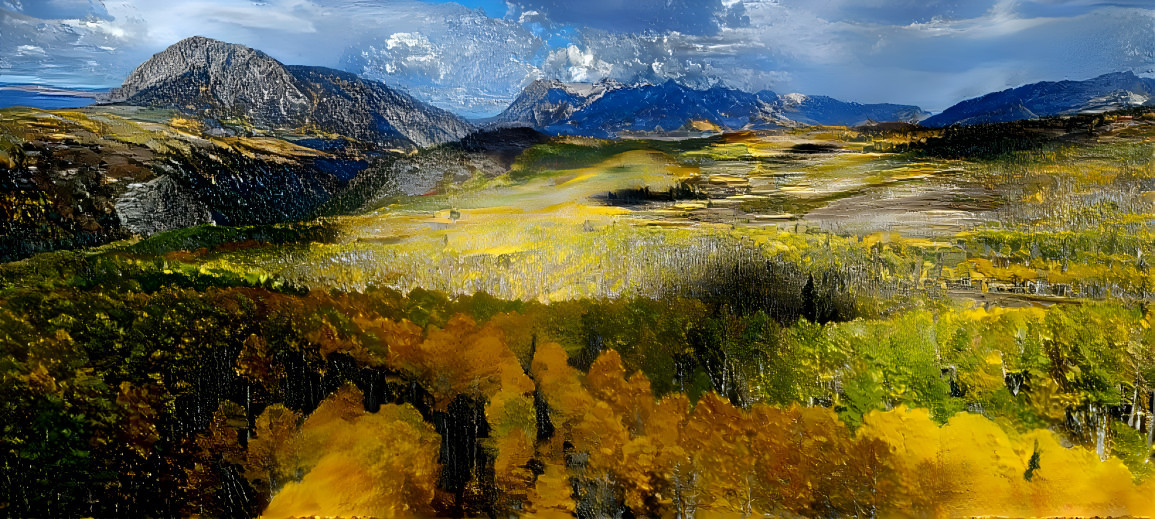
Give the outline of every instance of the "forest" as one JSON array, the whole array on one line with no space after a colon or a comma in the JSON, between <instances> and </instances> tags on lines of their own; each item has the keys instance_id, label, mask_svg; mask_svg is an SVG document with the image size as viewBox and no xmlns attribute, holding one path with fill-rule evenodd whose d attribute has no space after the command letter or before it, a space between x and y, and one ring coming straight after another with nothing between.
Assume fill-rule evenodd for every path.
<instances>
[{"instance_id":1,"label":"forest","mask_svg":"<svg viewBox=\"0 0 1155 519\"><path fill-rule=\"evenodd\" d=\"M144 271L128 282L93 270L63 286L6 289L1 303L4 472L21 475L24 485L4 485L5 515L296 516L332 513L381 516L456 515L664 516L782 514L814 516L923 516L1140 513L1149 506L1155 340L1150 314L1141 308L1106 302L1036 308L966 308L946 300L886 317L832 319L817 312L812 277L797 295L796 319L776 318L763 309L677 298L518 302L479 294L451 297L438 292L378 290L356 293L276 288L218 278L165 277Z\"/></svg>"}]
</instances>

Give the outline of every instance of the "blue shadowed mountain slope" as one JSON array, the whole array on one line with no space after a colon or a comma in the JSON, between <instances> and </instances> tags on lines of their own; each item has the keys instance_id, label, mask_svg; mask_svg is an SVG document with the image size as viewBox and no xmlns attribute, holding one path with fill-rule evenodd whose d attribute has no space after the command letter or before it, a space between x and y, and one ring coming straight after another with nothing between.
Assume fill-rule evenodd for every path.
<instances>
[{"instance_id":1,"label":"blue shadowed mountain slope","mask_svg":"<svg viewBox=\"0 0 1155 519\"><path fill-rule=\"evenodd\" d=\"M1040 82L992 93L976 98L965 100L924 121L924 125L938 127L959 124L969 125L1010 121L1056 115L1105 111L1136 106L1152 106L1155 102L1155 80L1138 77L1130 72L1117 72L1082 81Z\"/></svg>"},{"instance_id":2,"label":"blue shadowed mountain slope","mask_svg":"<svg viewBox=\"0 0 1155 519\"><path fill-rule=\"evenodd\" d=\"M628 86L613 82L590 84L568 84L557 81L535 81L505 111L487 123L500 126L530 126L548 133L611 137L623 132L657 132L678 130L695 121L708 121L725 130L761 129L801 124L856 125L874 121L916 121L927 114L917 107L901 105L848 103L821 96L810 97L797 94L778 95L767 90L754 93L718 86L705 90L696 90L674 82Z\"/></svg>"}]
</instances>

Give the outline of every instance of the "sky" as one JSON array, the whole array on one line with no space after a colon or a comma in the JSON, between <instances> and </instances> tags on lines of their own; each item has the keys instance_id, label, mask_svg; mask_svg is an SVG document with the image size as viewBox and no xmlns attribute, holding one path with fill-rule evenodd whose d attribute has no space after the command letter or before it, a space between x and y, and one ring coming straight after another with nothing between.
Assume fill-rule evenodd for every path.
<instances>
[{"instance_id":1,"label":"sky","mask_svg":"<svg viewBox=\"0 0 1155 519\"><path fill-rule=\"evenodd\" d=\"M697 89L718 85L750 91L798 92L866 103L887 102L916 105L937 112L963 99L1036 81L1090 78L1107 72L1126 71L1155 76L1155 0L459 0L455 2L405 0L0 0L0 82L77 87L117 87L133 68L153 54L186 37L200 35L257 48L285 63L334 67L400 87L423 100L471 117L496 114L533 80L655 82L672 79Z\"/></svg>"}]
</instances>

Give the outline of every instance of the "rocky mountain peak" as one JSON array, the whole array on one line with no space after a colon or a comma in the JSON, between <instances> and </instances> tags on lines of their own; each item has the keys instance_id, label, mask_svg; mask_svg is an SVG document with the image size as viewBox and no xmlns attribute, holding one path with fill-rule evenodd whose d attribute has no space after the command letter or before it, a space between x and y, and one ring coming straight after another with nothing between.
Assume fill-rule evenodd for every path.
<instances>
[{"instance_id":1,"label":"rocky mountain peak","mask_svg":"<svg viewBox=\"0 0 1155 519\"><path fill-rule=\"evenodd\" d=\"M130 74L121 87L112 91L109 97L114 101L123 101L148 90L190 75L206 81L216 99L227 105L240 100L250 101L284 95L296 102L305 102L305 97L299 90L292 88L290 76L281 63L262 52L242 45L228 43L200 36L194 36L180 41L154 56L139 66Z\"/></svg>"},{"instance_id":2,"label":"rocky mountain peak","mask_svg":"<svg viewBox=\"0 0 1155 519\"><path fill-rule=\"evenodd\" d=\"M290 129L313 128L391 147L429 146L459 139L469 133L471 126L456 115L428 105L378 82L366 80L349 73L321 67L287 66L259 50L195 35L180 41L154 56L136 68L119 88L112 91L105 102L110 102L180 109L201 116L219 119L240 118L261 129Z\"/></svg>"},{"instance_id":3,"label":"rocky mountain peak","mask_svg":"<svg viewBox=\"0 0 1155 519\"><path fill-rule=\"evenodd\" d=\"M121 87L110 92L109 101L198 110L219 117L246 117L259 126L280 127L305 115L309 108L309 98L298 85L284 65L260 51L244 46L197 36L182 40L155 55L134 70Z\"/></svg>"}]
</instances>

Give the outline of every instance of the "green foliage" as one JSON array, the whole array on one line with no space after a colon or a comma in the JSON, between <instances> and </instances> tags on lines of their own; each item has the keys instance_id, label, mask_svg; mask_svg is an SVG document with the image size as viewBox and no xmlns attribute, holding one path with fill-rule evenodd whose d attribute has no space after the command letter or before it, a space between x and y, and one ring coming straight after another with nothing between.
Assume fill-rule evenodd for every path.
<instances>
[{"instance_id":1,"label":"green foliage","mask_svg":"<svg viewBox=\"0 0 1155 519\"><path fill-rule=\"evenodd\" d=\"M267 225L241 226L237 227L205 225L163 232L126 247L122 250L135 254L158 255L173 251L196 251L200 249L215 249L227 244L235 244L245 242L256 242L263 245L307 244L312 243L333 243L339 236L339 231L335 226L322 221L315 222Z\"/></svg>"}]
</instances>

